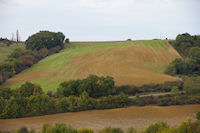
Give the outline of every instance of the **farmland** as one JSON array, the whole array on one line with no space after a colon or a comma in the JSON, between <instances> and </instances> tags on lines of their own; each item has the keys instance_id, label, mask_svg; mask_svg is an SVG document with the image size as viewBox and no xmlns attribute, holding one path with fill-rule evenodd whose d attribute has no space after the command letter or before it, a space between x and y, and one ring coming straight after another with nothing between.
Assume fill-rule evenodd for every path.
<instances>
[{"instance_id":1,"label":"farmland","mask_svg":"<svg viewBox=\"0 0 200 133\"><path fill-rule=\"evenodd\" d=\"M120 85L140 85L148 83L161 83L166 81L170 81L179 80L178 78L167 75L163 73L167 65L174 59L181 56L165 41L163 40L147 40L143 41L127 41L105 42L73 42L67 45L65 49L58 53L47 57L23 72L13 77L6 82L2 87L9 87L14 88L18 87L26 81L30 81L37 84L41 85L45 92L56 89L60 83L67 80L80 78L81 79L86 77L90 74L93 74L101 76L106 76L108 75L114 77L117 86Z\"/></svg>"},{"instance_id":2,"label":"farmland","mask_svg":"<svg viewBox=\"0 0 200 133\"><path fill-rule=\"evenodd\" d=\"M73 126L75 128L90 128L97 132L98 131L103 128L107 126L118 127L124 129L128 128L128 127L132 126L137 129L143 129L151 123L154 122L159 121L157 120L165 121L171 126L175 126L181 122L182 121L188 119L186 118L191 118L193 121L195 118L195 114L198 110L199 112L200 105L186 105L182 106L173 106L161 107L155 106L135 107L121 108L117 109L101 110L88 111L68 113L64 113L52 115L41 116L25 118L12 119L0 120L0 129L4 131L17 129L18 128L22 126L26 126L29 128L33 128L37 130L41 129L43 124L47 123L51 124L60 123L65 123L65 124Z\"/></svg>"}]
</instances>

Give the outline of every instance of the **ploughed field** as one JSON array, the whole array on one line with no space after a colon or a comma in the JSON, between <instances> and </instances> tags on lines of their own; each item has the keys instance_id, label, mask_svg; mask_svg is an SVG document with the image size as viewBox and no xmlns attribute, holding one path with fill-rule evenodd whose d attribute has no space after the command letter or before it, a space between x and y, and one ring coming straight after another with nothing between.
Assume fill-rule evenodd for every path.
<instances>
[{"instance_id":1,"label":"ploughed field","mask_svg":"<svg viewBox=\"0 0 200 133\"><path fill-rule=\"evenodd\" d=\"M86 111L80 112L66 113L51 115L32 117L27 118L9 119L0 119L0 129L4 131L13 130L18 128L22 126L26 126L31 129L32 128L39 130L41 129L43 124L48 123L48 124L63 123L70 125L75 128L90 128L97 132L98 131L103 128L109 126L115 127L119 127L123 129L126 129L131 126L135 127L137 129L143 129L149 125L150 123L158 121L158 120L165 121L171 126L175 126L184 120L188 118L195 119L195 116L196 112L200 110L200 105L186 105L182 106L169 106L163 107L155 106L133 107L115 109L101 110Z\"/></svg>"},{"instance_id":2,"label":"ploughed field","mask_svg":"<svg viewBox=\"0 0 200 133\"><path fill-rule=\"evenodd\" d=\"M56 54L49 56L26 70L9 79L3 86L8 87L14 88L18 87L26 81L30 81L37 84L41 85L45 92L51 90L55 90L61 82L66 81L71 79L84 78L90 74L94 74L100 76L106 76L108 75L114 77L115 85L140 85L148 83L161 83L166 81L170 81L179 80L178 78L167 75L163 73L166 67L171 61L180 56L175 49L164 40L144 40L142 41L133 41L99 42L75 42L68 44L66 48L60 52Z\"/></svg>"}]
</instances>

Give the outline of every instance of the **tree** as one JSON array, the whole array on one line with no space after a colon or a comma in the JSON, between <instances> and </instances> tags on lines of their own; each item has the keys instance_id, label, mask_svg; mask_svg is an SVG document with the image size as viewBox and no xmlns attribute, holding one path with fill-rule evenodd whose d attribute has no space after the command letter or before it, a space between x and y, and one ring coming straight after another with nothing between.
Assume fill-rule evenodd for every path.
<instances>
[{"instance_id":1,"label":"tree","mask_svg":"<svg viewBox=\"0 0 200 133\"><path fill-rule=\"evenodd\" d=\"M65 43L69 43L70 42L69 38L66 38Z\"/></svg>"},{"instance_id":2,"label":"tree","mask_svg":"<svg viewBox=\"0 0 200 133\"><path fill-rule=\"evenodd\" d=\"M200 93L200 86L199 88L200 84L200 77L189 77L191 78L186 78L184 82L184 86L183 87L186 92L190 94L196 94Z\"/></svg>"},{"instance_id":3,"label":"tree","mask_svg":"<svg viewBox=\"0 0 200 133\"><path fill-rule=\"evenodd\" d=\"M192 47L189 52L188 56L193 59L196 60L197 63L200 64L200 47Z\"/></svg>"},{"instance_id":4,"label":"tree","mask_svg":"<svg viewBox=\"0 0 200 133\"><path fill-rule=\"evenodd\" d=\"M41 87L38 85L33 84L29 82L24 83L26 84L20 85L22 86L18 88L17 91L20 96L25 97L29 97L33 95L42 94L43 93Z\"/></svg>"},{"instance_id":5,"label":"tree","mask_svg":"<svg viewBox=\"0 0 200 133\"><path fill-rule=\"evenodd\" d=\"M10 98L13 94L13 90L12 90L9 88L0 88L0 98L6 99L10 99Z\"/></svg>"},{"instance_id":6,"label":"tree","mask_svg":"<svg viewBox=\"0 0 200 133\"><path fill-rule=\"evenodd\" d=\"M184 75L191 74L196 70L197 70L197 64L195 60L189 59L185 59L177 58L171 62L166 69L165 73L172 75L181 74L186 74Z\"/></svg>"},{"instance_id":7,"label":"tree","mask_svg":"<svg viewBox=\"0 0 200 133\"><path fill-rule=\"evenodd\" d=\"M25 42L26 46L27 49L36 50L34 49L38 50L42 48L46 48L49 49L53 47L60 46L62 47L65 36L64 37L63 33L59 32L58 33L47 31L41 31L39 32L35 34L34 34L28 38Z\"/></svg>"}]
</instances>

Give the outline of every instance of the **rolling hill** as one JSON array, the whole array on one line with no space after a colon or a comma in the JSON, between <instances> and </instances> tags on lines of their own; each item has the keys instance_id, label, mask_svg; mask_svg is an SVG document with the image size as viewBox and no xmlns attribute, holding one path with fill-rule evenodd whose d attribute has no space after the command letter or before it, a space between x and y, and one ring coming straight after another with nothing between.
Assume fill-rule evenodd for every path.
<instances>
[{"instance_id":1,"label":"rolling hill","mask_svg":"<svg viewBox=\"0 0 200 133\"><path fill-rule=\"evenodd\" d=\"M6 44L1 43L0 46L0 63L6 61L4 60L8 58L7 57L14 49L19 48L25 48L25 47L24 43L17 43L19 44L13 43L12 45L8 46L6 46Z\"/></svg>"},{"instance_id":2,"label":"rolling hill","mask_svg":"<svg viewBox=\"0 0 200 133\"><path fill-rule=\"evenodd\" d=\"M127 41L105 42L75 42L68 44L68 46L60 52L56 54L47 57L36 64L30 68L11 78L2 86L7 87L15 88L19 86L26 81L30 81L34 83L40 84L45 91L55 90L61 82L66 81L71 79L84 78L91 74L102 76L112 76L116 82L116 85L140 85L148 83L161 83L166 81L170 81L179 80L178 78L167 75L163 73L167 65L174 59L181 56L177 52L167 41L161 40L145 40L141 41Z\"/></svg>"}]
</instances>

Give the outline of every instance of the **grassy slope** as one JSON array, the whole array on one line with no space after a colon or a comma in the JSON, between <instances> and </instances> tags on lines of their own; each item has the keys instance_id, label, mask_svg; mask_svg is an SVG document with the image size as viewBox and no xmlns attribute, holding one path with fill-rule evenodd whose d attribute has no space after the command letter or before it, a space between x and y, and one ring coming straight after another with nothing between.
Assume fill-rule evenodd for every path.
<instances>
[{"instance_id":1,"label":"grassy slope","mask_svg":"<svg viewBox=\"0 0 200 133\"><path fill-rule=\"evenodd\" d=\"M1 46L0 44L0 62L4 62L5 59L7 59L7 57L14 49L19 48L24 48L24 44L22 43L18 44L13 44L8 47L9 46Z\"/></svg>"},{"instance_id":2,"label":"grassy slope","mask_svg":"<svg viewBox=\"0 0 200 133\"><path fill-rule=\"evenodd\" d=\"M72 43L69 47L63 50L59 53L52 55L42 60L30 68L8 80L3 86L15 88L19 86L26 81L31 81L39 84L43 87L45 91L51 90L55 90L58 86L60 82L67 80L79 78L83 78L91 74L96 74L102 76L108 75L113 76L116 82L116 85L132 84L139 85L146 83L153 82L157 83L167 81L177 80L176 78L162 74L165 68L174 58L179 57L178 53L165 41L155 40L149 40L147 41L129 41L107 42L76 42Z\"/></svg>"}]
</instances>

